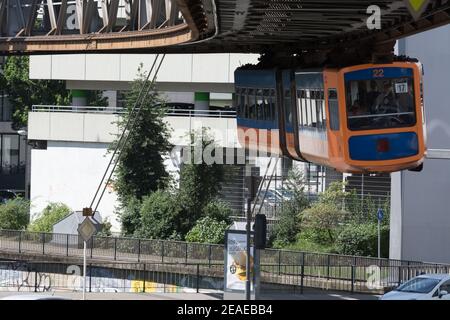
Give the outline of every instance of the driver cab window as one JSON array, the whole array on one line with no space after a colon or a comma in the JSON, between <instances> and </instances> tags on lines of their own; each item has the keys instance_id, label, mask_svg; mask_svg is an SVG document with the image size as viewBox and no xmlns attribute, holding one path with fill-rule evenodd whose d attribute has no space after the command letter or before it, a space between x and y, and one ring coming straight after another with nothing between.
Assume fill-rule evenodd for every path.
<instances>
[{"instance_id":1,"label":"driver cab window","mask_svg":"<svg viewBox=\"0 0 450 320\"><path fill-rule=\"evenodd\" d=\"M348 120L348 125L350 130L363 130L402 127L414 125L416 120L415 113L415 106L414 83L412 78L407 77L401 78L387 78L367 80L355 80L346 82L346 108Z\"/></svg>"}]
</instances>

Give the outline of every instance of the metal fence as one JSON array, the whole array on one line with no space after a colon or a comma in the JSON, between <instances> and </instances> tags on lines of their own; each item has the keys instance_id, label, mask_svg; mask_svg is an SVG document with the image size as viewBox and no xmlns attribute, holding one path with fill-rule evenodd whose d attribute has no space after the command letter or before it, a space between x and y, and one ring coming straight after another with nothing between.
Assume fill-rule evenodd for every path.
<instances>
[{"instance_id":1,"label":"metal fence","mask_svg":"<svg viewBox=\"0 0 450 320\"><path fill-rule=\"evenodd\" d=\"M88 106L71 106L49 105L32 105L32 112L52 112L75 113L89 113L112 114L123 114L127 111L123 108L117 107ZM168 116L202 117L225 118L236 118L236 111L232 110L198 110L190 109L168 108L166 112L167 117Z\"/></svg>"},{"instance_id":2,"label":"metal fence","mask_svg":"<svg viewBox=\"0 0 450 320\"><path fill-rule=\"evenodd\" d=\"M296 290L301 290L305 287L372 293L391 288L421 273L450 273L450 265L431 263L331 254L326 254L274 249L261 250L260 258L262 281L267 288L292 288ZM201 270L210 268L220 270L215 273L215 277L223 277L224 249L222 245L194 243L176 241L140 239L117 237L93 237L87 244L87 253L91 262L106 261L114 261L122 263L147 264L164 266L170 274L170 265L177 265L181 268L197 264ZM75 235L30 232L26 231L0 230L0 252L31 254L46 259L50 256L82 257L83 251L83 242L79 236Z\"/></svg>"}]
</instances>

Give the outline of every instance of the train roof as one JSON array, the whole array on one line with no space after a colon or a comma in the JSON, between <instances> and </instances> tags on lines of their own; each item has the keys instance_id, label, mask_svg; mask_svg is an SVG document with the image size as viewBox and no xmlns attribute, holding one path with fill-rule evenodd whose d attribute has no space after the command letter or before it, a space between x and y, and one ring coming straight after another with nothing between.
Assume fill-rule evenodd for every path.
<instances>
[{"instance_id":1,"label":"train roof","mask_svg":"<svg viewBox=\"0 0 450 320\"><path fill-rule=\"evenodd\" d=\"M276 69L257 69L251 70L238 68L235 72L235 86L239 87L256 88L276 88Z\"/></svg>"}]
</instances>

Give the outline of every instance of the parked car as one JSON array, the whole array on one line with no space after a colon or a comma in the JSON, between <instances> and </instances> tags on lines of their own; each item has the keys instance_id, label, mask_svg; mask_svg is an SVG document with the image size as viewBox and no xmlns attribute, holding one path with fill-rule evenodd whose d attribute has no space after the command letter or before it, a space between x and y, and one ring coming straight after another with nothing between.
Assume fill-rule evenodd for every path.
<instances>
[{"instance_id":1,"label":"parked car","mask_svg":"<svg viewBox=\"0 0 450 320\"><path fill-rule=\"evenodd\" d=\"M15 192L8 190L0 190L0 204L4 203L9 200L14 199L18 196Z\"/></svg>"},{"instance_id":2,"label":"parked car","mask_svg":"<svg viewBox=\"0 0 450 320\"><path fill-rule=\"evenodd\" d=\"M277 204L282 203L282 199L274 190L268 189L266 193L265 194L265 190L262 190L259 196L261 202L264 197L264 203L268 205L273 206Z\"/></svg>"},{"instance_id":3,"label":"parked car","mask_svg":"<svg viewBox=\"0 0 450 320\"><path fill-rule=\"evenodd\" d=\"M450 274L424 274L416 277L404 283L395 289L383 295L379 300L450 300Z\"/></svg>"},{"instance_id":4,"label":"parked car","mask_svg":"<svg viewBox=\"0 0 450 320\"><path fill-rule=\"evenodd\" d=\"M281 190L276 190L277 195L281 198L286 201L287 199L287 201L291 200L294 196L294 192L291 190L283 189L279 189Z\"/></svg>"}]
</instances>

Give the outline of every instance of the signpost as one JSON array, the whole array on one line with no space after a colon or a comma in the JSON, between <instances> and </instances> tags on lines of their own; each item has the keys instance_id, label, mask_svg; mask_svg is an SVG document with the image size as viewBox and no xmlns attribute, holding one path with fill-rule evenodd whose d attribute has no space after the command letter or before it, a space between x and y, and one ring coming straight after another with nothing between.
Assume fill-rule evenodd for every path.
<instances>
[{"instance_id":1,"label":"signpost","mask_svg":"<svg viewBox=\"0 0 450 320\"><path fill-rule=\"evenodd\" d=\"M92 208L90 211L85 208L83 210L83 214L85 218L83 222L79 225L78 230L79 235L80 235L83 240L83 300L85 300L86 288L86 245L90 238L95 234L96 230L96 228L93 222L91 221L90 216L84 214L86 212L90 212L92 216Z\"/></svg>"},{"instance_id":2,"label":"signpost","mask_svg":"<svg viewBox=\"0 0 450 320\"><path fill-rule=\"evenodd\" d=\"M382 209L380 208L379 207L377 212L378 228L378 257L380 260L381 254L381 248L380 250L381 244L381 230L380 232L381 221L382 221L384 217L384 213Z\"/></svg>"}]
</instances>

